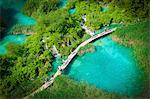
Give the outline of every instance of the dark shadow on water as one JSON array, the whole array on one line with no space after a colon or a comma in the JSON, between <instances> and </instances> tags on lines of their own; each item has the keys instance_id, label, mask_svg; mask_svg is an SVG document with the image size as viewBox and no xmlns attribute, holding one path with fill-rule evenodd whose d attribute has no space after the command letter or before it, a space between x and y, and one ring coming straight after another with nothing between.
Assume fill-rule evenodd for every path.
<instances>
[{"instance_id":1,"label":"dark shadow on water","mask_svg":"<svg viewBox=\"0 0 150 99\"><path fill-rule=\"evenodd\" d=\"M91 42L90 43L94 42L100 39L100 38L104 38L104 37L112 34L107 34L103 36L94 40Z\"/></svg>"},{"instance_id":2,"label":"dark shadow on water","mask_svg":"<svg viewBox=\"0 0 150 99\"><path fill-rule=\"evenodd\" d=\"M70 73L71 67L74 61L77 59L78 55L76 55L67 67L64 71L63 73L66 75L68 75ZM94 42L98 40L99 39L101 38L98 38L92 41L93 42ZM102 38L106 36L111 34L108 34L101 37ZM95 47L95 52L97 50Z\"/></svg>"},{"instance_id":3,"label":"dark shadow on water","mask_svg":"<svg viewBox=\"0 0 150 99\"><path fill-rule=\"evenodd\" d=\"M4 39L5 34L5 30L3 30L1 31L0 29L0 42L3 37ZM0 26L0 28L1 28L1 27Z\"/></svg>"},{"instance_id":4,"label":"dark shadow on water","mask_svg":"<svg viewBox=\"0 0 150 99\"><path fill-rule=\"evenodd\" d=\"M63 73L66 75L68 75L70 73L71 67L74 61L77 59L78 55L77 54L66 68Z\"/></svg>"},{"instance_id":5,"label":"dark shadow on water","mask_svg":"<svg viewBox=\"0 0 150 99\"><path fill-rule=\"evenodd\" d=\"M18 13L20 12L12 8L0 8L1 10L0 15L2 19L3 21L4 19L4 24L5 22L6 26L10 27L16 23L17 21L17 20L14 16Z\"/></svg>"},{"instance_id":6,"label":"dark shadow on water","mask_svg":"<svg viewBox=\"0 0 150 99\"><path fill-rule=\"evenodd\" d=\"M17 20L14 16L18 13L20 12L12 8L6 8L0 7L1 11L0 12L0 20L1 18L0 22L1 20L0 24L1 23L0 27L1 29L4 28L1 32L0 35L0 39L2 39L13 25L17 23Z\"/></svg>"}]
</instances>

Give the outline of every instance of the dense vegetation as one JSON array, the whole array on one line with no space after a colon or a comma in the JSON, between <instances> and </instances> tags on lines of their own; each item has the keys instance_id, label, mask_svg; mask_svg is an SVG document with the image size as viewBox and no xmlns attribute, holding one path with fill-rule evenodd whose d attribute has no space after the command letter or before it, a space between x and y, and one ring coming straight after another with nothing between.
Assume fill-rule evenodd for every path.
<instances>
[{"instance_id":1,"label":"dense vegetation","mask_svg":"<svg viewBox=\"0 0 150 99\"><path fill-rule=\"evenodd\" d=\"M45 90L34 95L34 97L30 97L30 99L44 98L61 99L73 99L71 98L80 99L111 99L109 98L114 99L120 99L121 97L114 94L109 93L105 92L103 92L97 89L93 86L90 86L83 82L78 82L71 80L66 76L62 76L58 77L53 85L49 88Z\"/></svg>"},{"instance_id":2,"label":"dense vegetation","mask_svg":"<svg viewBox=\"0 0 150 99\"><path fill-rule=\"evenodd\" d=\"M30 35L34 33L33 30L33 26L31 24L30 26L26 25L16 24L17 25L13 26L10 32L10 33L15 35L20 34Z\"/></svg>"},{"instance_id":3,"label":"dense vegetation","mask_svg":"<svg viewBox=\"0 0 150 99\"><path fill-rule=\"evenodd\" d=\"M109 25L113 22L127 24L125 27L122 27L116 31L115 36L121 39L122 43L126 45L131 46L134 50L135 55L140 62L147 74L148 74L149 62L150 57L148 52L149 48L149 36L150 38L149 29L149 21L145 20L149 15L149 8L150 3L146 0L140 1L142 0L89 0L89 2L86 0L80 0L70 1L65 7L60 9L60 4L59 0L27 0L23 9L23 12L27 15L36 18L37 22L35 26L30 29L30 27L24 29L30 31L30 30L34 31L34 34L30 36L27 40L25 44L21 45L16 45L12 44L8 46L9 51L7 55L0 56L0 77L1 75L0 84L0 95L2 94L9 97L22 97L30 93L43 83L48 77L47 73L53 69L52 63L54 58L51 52L51 48L54 44L64 60L80 43L89 37L85 32L81 29L80 24L82 21L82 15L86 14L87 21L84 23L92 30L100 29L102 26ZM35 95L35 98L40 97L45 98L44 94L49 94L46 97L59 96L66 98L74 97L74 94L81 98L94 98L92 97L110 98L111 97L116 99L117 97L114 95L103 93L94 88L88 86L83 84L79 85L71 80L63 76L63 77L58 78L52 87L40 93ZM74 14L69 14L68 9L77 9ZM21 31L24 26L16 26L15 31ZM109 10L103 12L103 6L107 6ZM132 24L144 20L146 21L140 23ZM65 86L66 82L69 87L66 88ZM68 95L67 91L71 92ZM128 25L127 23L132 23Z\"/></svg>"},{"instance_id":4,"label":"dense vegetation","mask_svg":"<svg viewBox=\"0 0 150 99\"><path fill-rule=\"evenodd\" d=\"M1 61L1 70L5 73L0 72L2 73L0 81L1 89L1 94L7 95L13 97L20 97L19 94L24 95L28 93L27 90L31 90L30 87L34 82L39 81L40 81L37 85L41 84L40 83L45 81L47 77L47 73L51 70L52 70L52 65L51 65L53 58L52 54L51 53L51 48L54 44L64 59L77 45L81 43L82 39L84 36L84 31L80 28L78 20L73 17L69 16L68 12L63 9L59 9L55 11L50 11L52 12L41 16L37 19L38 22L34 29L35 33L31 36L28 38L27 42L23 45L18 46L14 45L9 45L8 47L9 51L7 55L3 56L0 57Z\"/></svg>"},{"instance_id":5,"label":"dense vegetation","mask_svg":"<svg viewBox=\"0 0 150 99\"><path fill-rule=\"evenodd\" d=\"M49 13L50 11L55 10L59 7L59 2L60 4L59 0L27 0L24 6L23 10L24 14L29 15L27 16L32 16L33 15L34 17L34 13L36 15L40 15Z\"/></svg>"},{"instance_id":6,"label":"dense vegetation","mask_svg":"<svg viewBox=\"0 0 150 99\"><path fill-rule=\"evenodd\" d=\"M35 27L36 31L38 31L37 34L43 35L44 38L43 39L45 40L48 47L51 48L52 45L55 45L57 49L60 53L63 56L67 56L73 49L77 47L77 45L81 43L82 39L83 38L85 33L84 32L79 25L80 24L78 20L75 18L69 15L67 11L63 9L60 9L56 11L50 11L52 12L48 14L43 17L44 16L39 17L38 23Z\"/></svg>"},{"instance_id":7,"label":"dense vegetation","mask_svg":"<svg viewBox=\"0 0 150 99\"><path fill-rule=\"evenodd\" d=\"M89 0L89 2L86 1L88 0L79 0L79 3L78 0L74 0L76 1L71 1L66 5L68 9L72 9L75 8L77 9L74 15L77 19L81 20L81 16L86 15L87 20L85 24L89 27L90 27L91 30L95 30L99 29L104 26L109 25L113 22L116 23L124 23L124 24L133 22L137 22L142 20L150 16L149 12L149 8L150 9L148 0L143 1L139 0L103 0ZM105 9L106 11L103 10ZM99 2L100 1L102 2ZM110 10L107 10L108 9Z\"/></svg>"},{"instance_id":8,"label":"dense vegetation","mask_svg":"<svg viewBox=\"0 0 150 99\"><path fill-rule=\"evenodd\" d=\"M150 37L149 39L150 35L150 20L145 20L145 21L134 24L129 24L123 27L118 29L113 35L113 39L120 43L122 43L124 45L132 48L134 52L135 57L138 61L140 63L141 69L143 69L144 70L147 77L146 80L146 86L149 86L150 79L148 78L150 65L150 53L149 55L150 49ZM149 88L145 87L147 88L146 90Z\"/></svg>"},{"instance_id":9,"label":"dense vegetation","mask_svg":"<svg viewBox=\"0 0 150 99\"><path fill-rule=\"evenodd\" d=\"M32 40L31 41L29 38L30 42L25 44L25 45L16 46L14 45L9 45L8 49L10 49L10 52L9 50L8 55L2 56L0 58L1 64L0 62L1 67L0 69L1 73L1 77L0 82L1 93L0 94L10 95L12 97L19 97L16 95L24 95L23 93L27 92L28 87L31 86L32 82L31 84L32 80L34 84L37 80L45 80L44 78L47 76L46 73L51 67L52 56L50 52L42 49L42 43L38 40L39 38L35 36L34 36ZM38 42L36 42L32 41L34 40ZM35 79L36 77L36 81Z\"/></svg>"}]
</instances>

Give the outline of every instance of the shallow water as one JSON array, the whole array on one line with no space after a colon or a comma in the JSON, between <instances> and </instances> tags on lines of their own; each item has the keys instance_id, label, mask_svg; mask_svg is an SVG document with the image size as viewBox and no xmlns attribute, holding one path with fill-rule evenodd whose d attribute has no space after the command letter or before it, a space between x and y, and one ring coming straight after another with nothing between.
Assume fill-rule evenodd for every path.
<instances>
[{"instance_id":1,"label":"shallow water","mask_svg":"<svg viewBox=\"0 0 150 99\"><path fill-rule=\"evenodd\" d=\"M141 70L139 69L137 64L133 57L131 49L127 48L116 43L109 37L105 37L93 43L94 46L96 46L96 52L90 53L88 53L83 56L78 56L72 63L66 71L66 74L70 76L72 78L76 80L83 81L85 81L91 84L96 86L96 87L109 92L114 92L123 95L131 96L139 94L142 91L143 87L143 74Z\"/></svg>"},{"instance_id":2,"label":"shallow water","mask_svg":"<svg viewBox=\"0 0 150 99\"><path fill-rule=\"evenodd\" d=\"M102 7L101 11L104 12L108 11L108 8L106 7Z\"/></svg>"},{"instance_id":3,"label":"shallow water","mask_svg":"<svg viewBox=\"0 0 150 99\"><path fill-rule=\"evenodd\" d=\"M5 37L4 38L0 40L0 54L6 54L7 52L6 46L11 43L20 44L24 43L24 42L27 37L28 36L22 35L8 35L7 32L9 32L9 31L13 25L14 26L16 24L31 25L37 24L36 23L36 21L32 18L22 14L21 11L20 11L24 3L24 0L1 0L0 2L0 6L2 9L0 13L0 14L2 18L2 19L7 20L7 24L8 26L6 31L7 31L5 34Z\"/></svg>"},{"instance_id":4,"label":"shallow water","mask_svg":"<svg viewBox=\"0 0 150 99\"><path fill-rule=\"evenodd\" d=\"M7 31L6 34L8 33L11 28L12 27L16 24L30 25L34 25L36 24L36 20L32 18L22 14L21 12L21 8L22 8L25 2L24 0L0 0L0 7L2 10L0 12L1 17L4 18L6 19L4 20L8 20L7 25L8 23L8 27L6 31ZM10 43L12 43L12 42L8 40L7 42L7 38L14 39L13 41L15 40L17 41L13 42L13 43L17 43L18 45L17 40L19 36L20 40L20 42L22 38L22 43L18 43L21 44L26 40L24 39L28 37L25 37L25 34L24 37L20 36L21 35L16 36L10 35L6 35L5 38L4 37L1 41L0 39L0 55L2 54L6 54L7 51L6 46L3 45L8 45ZM66 4L68 0L60 0L61 5L60 6L60 7L64 7Z\"/></svg>"},{"instance_id":5,"label":"shallow water","mask_svg":"<svg viewBox=\"0 0 150 99\"><path fill-rule=\"evenodd\" d=\"M65 73L67 74L71 77L76 80L82 81L82 80L87 82L101 89L105 90L109 92L114 92L125 95L135 95L139 93L142 91L143 81L143 74L136 63L136 62L133 57L131 49L124 47L112 41L110 37L106 37L104 38L99 40L93 43L96 48L96 52L90 53L88 53L83 56L79 56L70 64ZM4 5L7 9L7 13L3 14L11 16L10 25L18 23L23 24L29 25L31 24L35 24L36 22L35 20L29 17L25 16L19 11L23 5L23 0L1 0L0 2L0 6ZM0 41L0 54L4 54L7 52L6 47L9 43L13 43L20 44L24 43L24 42L27 37L23 35L13 36L15 35L8 35ZM52 64L55 66L54 68L56 71L57 67L63 62L59 59ZM62 3L62 7L66 4L67 0L63 0L66 1Z\"/></svg>"},{"instance_id":6,"label":"shallow water","mask_svg":"<svg viewBox=\"0 0 150 99\"><path fill-rule=\"evenodd\" d=\"M141 92L142 92L144 85L144 75L142 71L140 70L138 65L136 61L133 56L133 50L123 46L122 46L113 41L110 36L99 39L92 44L96 47L96 51L92 53L88 53L83 56L77 56L71 63L68 67L65 72L65 74L78 81L84 81L90 84L94 85L98 88L106 91L109 92L115 93L127 96L132 96L137 95ZM106 26L101 29L96 31L95 34L97 34L101 32L104 32L104 28L110 29L120 26L118 27L123 26L120 24L111 24L110 27ZM55 72L57 68L57 67L61 65L62 61L60 59L56 59L53 64ZM75 9L73 9L68 11L71 14L75 13ZM103 8L103 12L107 11L107 8Z\"/></svg>"},{"instance_id":7,"label":"shallow water","mask_svg":"<svg viewBox=\"0 0 150 99\"><path fill-rule=\"evenodd\" d=\"M63 7L67 4L68 0L60 0L60 7Z\"/></svg>"},{"instance_id":8,"label":"shallow water","mask_svg":"<svg viewBox=\"0 0 150 99\"><path fill-rule=\"evenodd\" d=\"M22 35L9 35L5 37L4 37L2 41L0 41L0 54L6 54L7 53L7 49L6 48L8 44L12 43L19 44L23 44L25 41L27 37L28 36Z\"/></svg>"},{"instance_id":9,"label":"shallow water","mask_svg":"<svg viewBox=\"0 0 150 99\"><path fill-rule=\"evenodd\" d=\"M72 9L69 9L69 14L74 14L76 12L76 8Z\"/></svg>"},{"instance_id":10,"label":"shallow water","mask_svg":"<svg viewBox=\"0 0 150 99\"><path fill-rule=\"evenodd\" d=\"M19 24L30 25L34 25L36 22L33 18L26 16L21 13L21 7L22 9L24 2L25 4L24 0L1 0L0 2L1 12L0 14L2 18L3 19L7 20L7 23L10 28L12 25Z\"/></svg>"}]
</instances>

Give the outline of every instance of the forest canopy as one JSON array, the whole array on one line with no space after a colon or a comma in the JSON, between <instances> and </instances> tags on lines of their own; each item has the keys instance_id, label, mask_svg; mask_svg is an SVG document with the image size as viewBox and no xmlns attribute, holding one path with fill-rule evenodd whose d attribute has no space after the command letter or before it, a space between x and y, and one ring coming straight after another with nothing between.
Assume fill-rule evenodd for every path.
<instances>
[{"instance_id":1,"label":"forest canopy","mask_svg":"<svg viewBox=\"0 0 150 99\"><path fill-rule=\"evenodd\" d=\"M19 45L11 44L6 47L9 49L8 54L0 56L0 77L1 75L0 84L0 95L3 94L8 97L22 97L30 93L40 86L43 82L48 80L49 76L48 73L52 73L53 67L52 63L55 58L52 54L51 47L55 46L61 56L62 59L66 59L69 54L82 42L89 37L81 27L80 24L82 21L82 16L86 15L87 20L84 24L89 27L92 31L100 29L104 26L109 25L112 23L117 23L126 25L122 29L118 29L115 33L118 37L123 38L126 42L130 39L135 39L135 40L139 39L145 43L143 44L148 44L145 42L149 42L149 25L148 21L138 25L138 21L145 21L146 17L149 20L150 14L149 10L150 8L150 4L149 0L70 0L66 6L60 9L60 0L27 0L22 10L23 13L36 19L38 23L31 29L35 32L27 40L25 44ZM141 45L136 48L134 47L136 51L135 54L139 55L138 60L140 61L146 59L148 53L145 53L145 49L148 47L143 45L141 50ZM70 14L68 10L76 8L76 12L74 14ZM141 64L147 68L149 64L147 62L143 61L144 63L141 62ZM102 10L105 6L108 10L103 12ZM127 25L135 22L137 24L131 25ZM141 35L135 36L136 33ZM128 34L123 33L128 31ZM15 31L21 31L19 29ZM145 34L141 34L142 31Z\"/></svg>"}]
</instances>

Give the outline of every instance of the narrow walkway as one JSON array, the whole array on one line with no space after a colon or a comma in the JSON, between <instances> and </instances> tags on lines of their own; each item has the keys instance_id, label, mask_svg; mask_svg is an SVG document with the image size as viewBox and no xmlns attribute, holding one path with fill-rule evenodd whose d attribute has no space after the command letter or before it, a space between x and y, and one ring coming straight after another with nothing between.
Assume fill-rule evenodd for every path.
<instances>
[{"instance_id":1,"label":"narrow walkway","mask_svg":"<svg viewBox=\"0 0 150 99\"><path fill-rule=\"evenodd\" d=\"M94 36L93 36L79 45L68 57L64 62L59 68L56 73L55 73L53 77L51 77L51 79L44 84L38 89L31 94L25 97L24 98L24 99L28 99L30 97L28 96L33 96L34 94L39 92L45 89L51 85L54 81L57 76L61 75L62 71L63 70L64 70L73 59L77 54L77 53L81 47L82 47L95 40L109 34L113 32L114 31L116 30L114 29L110 29L112 30L109 30L105 32L100 33Z\"/></svg>"},{"instance_id":2,"label":"narrow walkway","mask_svg":"<svg viewBox=\"0 0 150 99\"><path fill-rule=\"evenodd\" d=\"M82 27L80 28L84 29L86 33L92 36L94 35L94 32L90 31L87 26L84 25L84 24L80 26Z\"/></svg>"}]
</instances>

